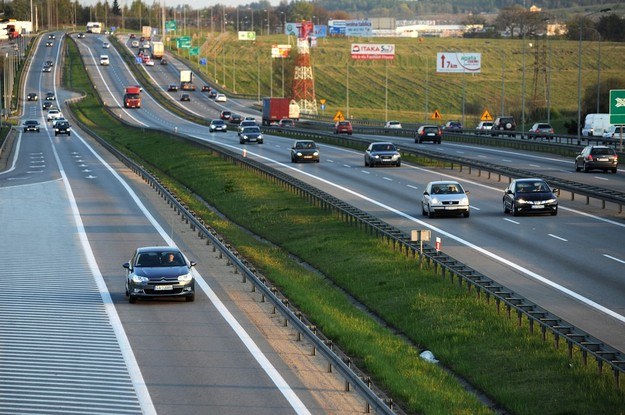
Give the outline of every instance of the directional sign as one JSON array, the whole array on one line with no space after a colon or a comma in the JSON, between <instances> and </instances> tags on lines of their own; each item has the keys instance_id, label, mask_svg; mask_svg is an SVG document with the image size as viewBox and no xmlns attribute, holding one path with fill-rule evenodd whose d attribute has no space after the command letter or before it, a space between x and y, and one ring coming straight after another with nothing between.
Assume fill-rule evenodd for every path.
<instances>
[{"instance_id":1,"label":"directional sign","mask_svg":"<svg viewBox=\"0 0 625 415\"><path fill-rule=\"evenodd\" d=\"M493 117L492 116L489 112L488 110L484 110L484 111L480 119L482 121L493 121Z\"/></svg>"},{"instance_id":2,"label":"directional sign","mask_svg":"<svg viewBox=\"0 0 625 415\"><path fill-rule=\"evenodd\" d=\"M610 124L615 125L625 125L625 90L610 90Z\"/></svg>"},{"instance_id":3,"label":"directional sign","mask_svg":"<svg viewBox=\"0 0 625 415\"><path fill-rule=\"evenodd\" d=\"M335 122L340 121L344 121L345 118L342 112L340 111L341 110L337 111L333 119Z\"/></svg>"},{"instance_id":4,"label":"directional sign","mask_svg":"<svg viewBox=\"0 0 625 415\"><path fill-rule=\"evenodd\" d=\"M166 32L175 31L176 29L176 22L175 20L165 21L165 30Z\"/></svg>"},{"instance_id":5,"label":"directional sign","mask_svg":"<svg viewBox=\"0 0 625 415\"><path fill-rule=\"evenodd\" d=\"M177 47L180 48L190 48L191 46L191 38L188 36L177 37Z\"/></svg>"},{"instance_id":6,"label":"directional sign","mask_svg":"<svg viewBox=\"0 0 625 415\"><path fill-rule=\"evenodd\" d=\"M193 47L189 48L189 56L195 56L199 55L199 47L197 46L195 47Z\"/></svg>"},{"instance_id":7,"label":"directional sign","mask_svg":"<svg viewBox=\"0 0 625 415\"><path fill-rule=\"evenodd\" d=\"M442 116L440 112L437 110L435 110L431 117L431 119L436 120L442 120Z\"/></svg>"},{"instance_id":8,"label":"directional sign","mask_svg":"<svg viewBox=\"0 0 625 415\"><path fill-rule=\"evenodd\" d=\"M481 53L461 53L453 52L441 53L437 53L436 70L437 73L480 73L481 69Z\"/></svg>"}]
</instances>

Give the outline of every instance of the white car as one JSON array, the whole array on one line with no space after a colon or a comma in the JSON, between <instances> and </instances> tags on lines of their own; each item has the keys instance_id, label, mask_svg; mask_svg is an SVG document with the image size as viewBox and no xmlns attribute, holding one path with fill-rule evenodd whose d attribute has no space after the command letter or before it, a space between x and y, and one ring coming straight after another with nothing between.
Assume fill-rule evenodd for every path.
<instances>
[{"instance_id":1,"label":"white car","mask_svg":"<svg viewBox=\"0 0 625 415\"><path fill-rule=\"evenodd\" d=\"M476 128L477 133L479 134L482 132L489 131L492 129L493 125L493 121L480 121Z\"/></svg>"},{"instance_id":2,"label":"white car","mask_svg":"<svg viewBox=\"0 0 625 415\"><path fill-rule=\"evenodd\" d=\"M108 66L110 62L109 59L108 55L101 55L100 58L100 65L104 66Z\"/></svg>"},{"instance_id":3,"label":"white car","mask_svg":"<svg viewBox=\"0 0 625 415\"><path fill-rule=\"evenodd\" d=\"M134 48L138 48L139 46L139 41L135 40L131 42L131 47Z\"/></svg>"},{"instance_id":4,"label":"white car","mask_svg":"<svg viewBox=\"0 0 625 415\"><path fill-rule=\"evenodd\" d=\"M50 121L63 117L62 113L57 109L50 109L47 114L47 121Z\"/></svg>"},{"instance_id":5,"label":"white car","mask_svg":"<svg viewBox=\"0 0 625 415\"><path fill-rule=\"evenodd\" d=\"M154 61L150 59L150 60L145 61L145 65L148 66L154 66Z\"/></svg>"},{"instance_id":6,"label":"white car","mask_svg":"<svg viewBox=\"0 0 625 415\"><path fill-rule=\"evenodd\" d=\"M398 121L393 120L391 121L387 121L385 125L385 128L394 129L401 129L402 127L401 123Z\"/></svg>"},{"instance_id":7,"label":"white car","mask_svg":"<svg viewBox=\"0 0 625 415\"><path fill-rule=\"evenodd\" d=\"M465 218L470 216L470 207L468 194L458 182L454 181L435 181L428 183L422 197L422 214L431 218L439 214L458 215L462 214Z\"/></svg>"},{"instance_id":8,"label":"white car","mask_svg":"<svg viewBox=\"0 0 625 415\"><path fill-rule=\"evenodd\" d=\"M604 139L615 140L620 140L622 135L623 139L625 139L625 126L622 126L610 125L608 129L604 132L602 136Z\"/></svg>"},{"instance_id":9,"label":"white car","mask_svg":"<svg viewBox=\"0 0 625 415\"><path fill-rule=\"evenodd\" d=\"M215 101L218 102L227 102L227 98L225 94L217 94L215 98Z\"/></svg>"},{"instance_id":10,"label":"white car","mask_svg":"<svg viewBox=\"0 0 625 415\"><path fill-rule=\"evenodd\" d=\"M103 48L108 49L110 48L110 43L106 42L103 43Z\"/></svg>"}]
</instances>

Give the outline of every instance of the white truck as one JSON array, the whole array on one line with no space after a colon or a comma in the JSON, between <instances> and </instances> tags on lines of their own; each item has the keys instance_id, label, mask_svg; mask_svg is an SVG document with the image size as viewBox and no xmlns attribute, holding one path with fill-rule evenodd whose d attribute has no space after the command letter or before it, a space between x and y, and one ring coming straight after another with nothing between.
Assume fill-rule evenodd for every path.
<instances>
[{"instance_id":1,"label":"white truck","mask_svg":"<svg viewBox=\"0 0 625 415\"><path fill-rule=\"evenodd\" d=\"M164 55L164 46L163 42L158 41L154 41L153 43L152 41L152 58L155 59L162 59Z\"/></svg>"},{"instance_id":2,"label":"white truck","mask_svg":"<svg viewBox=\"0 0 625 415\"><path fill-rule=\"evenodd\" d=\"M608 130L610 126L609 114L605 113L592 113L586 115L584 125L582 129L582 136L595 136L602 137L604 132Z\"/></svg>"},{"instance_id":3,"label":"white truck","mask_svg":"<svg viewBox=\"0 0 625 415\"><path fill-rule=\"evenodd\" d=\"M150 41L151 39L152 31L152 27L150 26L142 26L142 37L146 40Z\"/></svg>"},{"instance_id":4,"label":"white truck","mask_svg":"<svg viewBox=\"0 0 625 415\"><path fill-rule=\"evenodd\" d=\"M193 73L189 70L183 70L181 71L180 72L180 89L184 91L195 91L195 84L194 86L192 82L193 80Z\"/></svg>"}]
</instances>

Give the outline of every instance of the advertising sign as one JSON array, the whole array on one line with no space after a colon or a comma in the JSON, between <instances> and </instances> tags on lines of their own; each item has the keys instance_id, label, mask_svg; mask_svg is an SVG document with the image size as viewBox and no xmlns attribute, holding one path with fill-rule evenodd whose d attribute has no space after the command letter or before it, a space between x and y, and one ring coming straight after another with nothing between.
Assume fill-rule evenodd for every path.
<instances>
[{"instance_id":1,"label":"advertising sign","mask_svg":"<svg viewBox=\"0 0 625 415\"><path fill-rule=\"evenodd\" d=\"M328 25L328 34L331 36L344 36L345 34L345 20L329 20Z\"/></svg>"},{"instance_id":2,"label":"advertising sign","mask_svg":"<svg viewBox=\"0 0 625 415\"><path fill-rule=\"evenodd\" d=\"M363 44L359 43L351 45L351 55L352 59L361 60L393 60L395 55L395 44Z\"/></svg>"},{"instance_id":3,"label":"advertising sign","mask_svg":"<svg viewBox=\"0 0 625 415\"><path fill-rule=\"evenodd\" d=\"M271 52L271 57L274 58L286 58L288 57L291 50L291 45L285 44L283 45L272 45Z\"/></svg>"},{"instance_id":4,"label":"advertising sign","mask_svg":"<svg viewBox=\"0 0 625 415\"><path fill-rule=\"evenodd\" d=\"M437 54L436 69L437 73L481 73L481 53L438 52Z\"/></svg>"},{"instance_id":5,"label":"advertising sign","mask_svg":"<svg viewBox=\"0 0 625 415\"><path fill-rule=\"evenodd\" d=\"M327 36L327 26L325 25L315 25L314 28L314 36L318 38L328 37Z\"/></svg>"},{"instance_id":6,"label":"advertising sign","mask_svg":"<svg viewBox=\"0 0 625 415\"><path fill-rule=\"evenodd\" d=\"M300 24L298 23L286 23L285 28L285 34L289 36L298 36Z\"/></svg>"},{"instance_id":7,"label":"advertising sign","mask_svg":"<svg viewBox=\"0 0 625 415\"><path fill-rule=\"evenodd\" d=\"M371 21L367 20L346 20L345 23L345 36L352 37L368 37L372 36L372 26Z\"/></svg>"},{"instance_id":8,"label":"advertising sign","mask_svg":"<svg viewBox=\"0 0 625 415\"><path fill-rule=\"evenodd\" d=\"M243 41L255 41L256 39L256 33L253 31L239 31L238 34L238 40Z\"/></svg>"}]
</instances>

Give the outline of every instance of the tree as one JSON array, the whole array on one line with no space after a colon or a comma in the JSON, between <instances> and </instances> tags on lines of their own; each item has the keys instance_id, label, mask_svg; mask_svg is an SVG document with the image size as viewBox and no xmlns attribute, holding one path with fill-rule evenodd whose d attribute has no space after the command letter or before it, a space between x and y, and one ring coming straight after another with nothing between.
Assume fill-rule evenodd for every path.
<instances>
[{"instance_id":1,"label":"tree","mask_svg":"<svg viewBox=\"0 0 625 415\"><path fill-rule=\"evenodd\" d=\"M597 24L597 29L601 35L603 40L621 42L625 41L625 31L622 29L625 24L625 18L622 18L617 15L613 13L607 15L601 16Z\"/></svg>"},{"instance_id":2,"label":"tree","mask_svg":"<svg viewBox=\"0 0 625 415\"><path fill-rule=\"evenodd\" d=\"M116 16L121 16L121 10L119 5L118 0L114 0L113 3L112 10L112 14Z\"/></svg>"}]
</instances>

